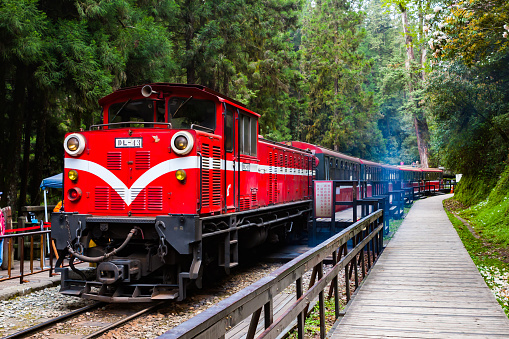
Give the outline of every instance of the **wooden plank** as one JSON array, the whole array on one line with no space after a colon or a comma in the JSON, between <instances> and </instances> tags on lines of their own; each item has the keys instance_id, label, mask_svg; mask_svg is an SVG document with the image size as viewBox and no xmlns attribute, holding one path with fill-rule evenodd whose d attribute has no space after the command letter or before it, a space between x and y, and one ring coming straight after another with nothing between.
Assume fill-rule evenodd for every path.
<instances>
[{"instance_id":1,"label":"wooden plank","mask_svg":"<svg viewBox=\"0 0 509 339\"><path fill-rule=\"evenodd\" d=\"M295 300L295 294L291 294L279 293L274 299L274 319L276 319L287 310L290 305L290 302ZM240 339L245 338L248 330L251 319L251 317L249 317L227 332L225 339ZM264 328L264 322L263 311L262 315L259 320L256 333L258 334L262 332Z\"/></svg>"},{"instance_id":2,"label":"wooden plank","mask_svg":"<svg viewBox=\"0 0 509 339\"><path fill-rule=\"evenodd\" d=\"M485 283L449 221L442 207L443 196L417 201L366 280L349 306L346 313L330 337L335 338L349 337L354 338L386 337L405 338L493 337L509 338L509 320Z\"/></svg>"}]
</instances>

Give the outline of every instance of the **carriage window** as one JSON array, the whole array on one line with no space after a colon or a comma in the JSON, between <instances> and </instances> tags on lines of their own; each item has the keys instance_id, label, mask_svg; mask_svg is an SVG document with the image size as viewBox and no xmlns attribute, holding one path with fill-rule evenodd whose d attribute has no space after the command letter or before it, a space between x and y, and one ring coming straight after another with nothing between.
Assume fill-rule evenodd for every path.
<instances>
[{"instance_id":1,"label":"carriage window","mask_svg":"<svg viewBox=\"0 0 509 339\"><path fill-rule=\"evenodd\" d=\"M225 119L225 126L224 130L225 136L225 148L227 152L232 152L233 150L233 111L232 107L228 106L227 107Z\"/></svg>"},{"instance_id":2,"label":"carriage window","mask_svg":"<svg viewBox=\"0 0 509 339\"><path fill-rule=\"evenodd\" d=\"M256 156L257 152L257 121L255 117L251 117L243 114L239 114L239 134L240 150L241 154Z\"/></svg>"},{"instance_id":3,"label":"carriage window","mask_svg":"<svg viewBox=\"0 0 509 339\"><path fill-rule=\"evenodd\" d=\"M190 129L192 124L197 125L195 129L200 129L200 127L205 127L205 129L214 131L216 127L216 107L214 102L210 100L203 100L186 97L173 97L169 99L169 114L170 118L169 120L172 124L172 129Z\"/></svg>"},{"instance_id":4,"label":"carriage window","mask_svg":"<svg viewBox=\"0 0 509 339\"><path fill-rule=\"evenodd\" d=\"M165 104L162 100L144 99L141 100L130 100L123 102L115 103L110 106L108 112L108 123L131 122L165 122ZM131 124L128 126L137 127L152 127L152 124ZM110 127L112 128L118 128L127 126L128 125L116 125Z\"/></svg>"}]
</instances>

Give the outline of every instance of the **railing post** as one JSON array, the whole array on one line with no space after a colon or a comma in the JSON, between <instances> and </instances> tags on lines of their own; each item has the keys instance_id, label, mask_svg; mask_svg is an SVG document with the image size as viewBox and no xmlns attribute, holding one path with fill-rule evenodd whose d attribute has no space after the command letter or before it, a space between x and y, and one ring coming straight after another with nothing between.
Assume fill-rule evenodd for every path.
<instances>
[{"instance_id":1,"label":"railing post","mask_svg":"<svg viewBox=\"0 0 509 339\"><path fill-rule=\"evenodd\" d=\"M32 236L30 236L30 273L32 273L34 272L33 268L34 252L34 237Z\"/></svg>"},{"instance_id":2,"label":"railing post","mask_svg":"<svg viewBox=\"0 0 509 339\"><path fill-rule=\"evenodd\" d=\"M297 318L297 326L298 338L300 339L304 339L304 322L305 316L304 312L300 312ZM303 289L302 278L298 278L296 281L296 294L297 300L301 298L303 293Z\"/></svg>"},{"instance_id":3,"label":"railing post","mask_svg":"<svg viewBox=\"0 0 509 339\"><path fill-rule=\"evenodd\" d=\"M320 325L320 337L321 339L325 339L326 334L325 323L325 311L324 296L324 292L322 289L319 293L319 305ZM318 277L318 281L319 280L323 278L323 261L321 261L319 265Z\"/></svg>"},{"instance_id":4,"label":"railing post","mask_svg":"<svg viewBox=\"0 0 509 339\"><path fill-rule=\"evenodd\" d=\"M14 238L9 238L8 245L8 275L9 279L11 277L12 259L12 246L13 248L12 239Z\"/></svg>"},{"instance_id":5,"label":"railing post","mask_svg":"<svg viewBox=\"0 0 509 339\"><path fill-rule=\"evenodd\" d=\"M23 284L24 272L24 237L20 235L18 245L19 246L20 258L20 284Z\"/></svg>"}]
</instances>

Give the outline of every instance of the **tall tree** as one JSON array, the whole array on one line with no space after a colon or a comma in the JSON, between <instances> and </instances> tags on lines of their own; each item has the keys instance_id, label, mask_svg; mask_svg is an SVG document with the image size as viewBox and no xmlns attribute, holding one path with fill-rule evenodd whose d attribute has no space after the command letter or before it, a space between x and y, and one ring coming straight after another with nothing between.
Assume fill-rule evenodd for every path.
<instances>
[{"instance_id":1,"label":"tall tree","mask_svg":"<svg viewBox=\"0 0 509 339\"><path fill-rule=\"evenodd\" d=\"M425 14L431 10L431 0L384 0L385 4L395 9L399 14L401 18L402 35L405 41L406 55L405 68L408 75L407 80L407 102L405 106L408 114L412 117L413 121L421 165L424 167L429 167L429 131L423 99L421 92L425 75L426 49L424 45L425 32L424 19Z\"/></svg>"},{"instance_id":2,"label":"tall tree","mask_svg":"<svg viewBox=\"0 0 509 339\"><path fill-rule=\"evenodd\" d=\"M371 63L359 50L360 43L364 38L365 32L361 25L365 15L360 9L360 3L338 0L325 0L307 4L302 36L302 71L308 83L309 106L307 116L309 123L306 136L308 141L355 155L375 159L379 158L384 149L380 132L375 123L380 118L373 108L373 94L367 91L364 82L370 71Z\"/></svg>"},{"instance_id":3,"label":"tall tree","mask_svg":"<svg viewBox=\"0 0 509 339\"><path fill-rule=\"evenodd\" d=\"M390 164L411 163L419 160L419 156L413 124L413 120L406 114L404 109L407 81L407 74L404 66L406 59L406 48L400 32L401 22L400 18L392 15L387 15L387 11L382 8L383 0L371 0L365 2L366 20L365 18L366 36L361 45L361 50L365 55L373 60L371 72L367 79L369 89L375 93L375 100L378 110L382 117L377 123L385 142L386 152L383 161Z\"/></svg>"}]
</instances>

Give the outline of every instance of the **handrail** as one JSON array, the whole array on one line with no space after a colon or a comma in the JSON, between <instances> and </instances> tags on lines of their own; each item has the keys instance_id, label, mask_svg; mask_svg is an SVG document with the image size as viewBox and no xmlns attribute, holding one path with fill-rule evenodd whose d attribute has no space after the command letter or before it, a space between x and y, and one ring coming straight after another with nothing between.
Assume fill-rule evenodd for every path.
<instances>
[{"instance_id":1,"label":"handrail","mask_svg":"<svg viewBox=\"0 0 509 339\"><path fill-rule=\"evenodd\" d=\"M91 125L89 129L91 132L93 128L97 128L99 130L100 127L106 127L119 125L130 124L143 124L160 125L164 125L171 129L172 128L172 124L170 123L156 122L146 122L132 121L129 121L125 122L119 122L115 123L101 124Z\"/></svg>"},{"instance_id":2,"label":"handrail","mask_svg":"<svg viewBox=\"0 0 509 339\"><path fill-rule=\"evenodd\" d=\"M333 292L336 306L336 318L340 317L339 308L339 298L338 275L341 270L345 269L345 284L347 300L351 299L350 283L354 272L355 287L359 286L358 268L362 271L362 278L366 277L365 263L367 257L367 268L370 269L383 250L383 210L377 210L314 248L296 258L257 282L213 306L189 320L163 334L158 338L219 338L224 336L227 331L253 314L247 338L254 338L256 328L260 314L264 309L265 315L265 330L258 338L275 338L283 333L287 326L297 319L299 339L303 337L303 318L307 311L310 303L318 296L321 314L324 308L323 295L325 290L330 283L329 295ZM296 282L296 298L287 311L273 322L273 298L287 287ZM312 285L304 294L302 287L302 276L312 268ZM323 263L331 254L333 259L333 268L328 274L323 274ZM321 337L325 338L325 326L322 318L321 323ZM351 239L355 247L348 252L347 243Z\"/></svg>"}]
</instances>

